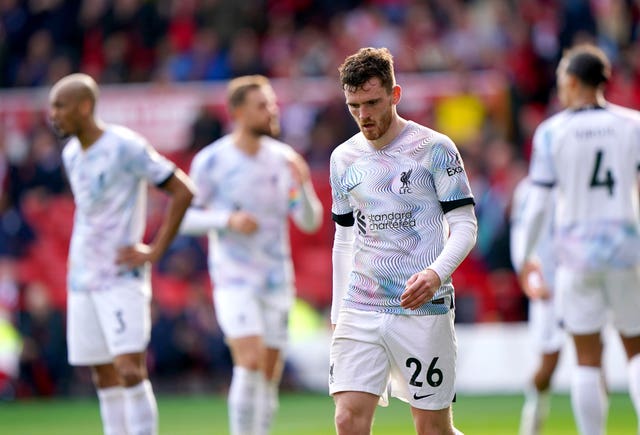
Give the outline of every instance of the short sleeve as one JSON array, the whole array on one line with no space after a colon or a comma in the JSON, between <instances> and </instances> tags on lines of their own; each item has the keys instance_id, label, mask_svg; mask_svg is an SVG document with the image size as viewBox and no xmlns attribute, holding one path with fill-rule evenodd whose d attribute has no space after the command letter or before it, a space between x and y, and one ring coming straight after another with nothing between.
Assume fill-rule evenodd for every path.
<instances>
[{"instance_id":1,"label":"short sleeve","mask_svg":"<svg viewBox=\"0 0 640 435\"><path fill-rule=\"evenodd\" d=\"M349 201L348 194L344 188L342 183L343 171L339 168L342 166L339 161L338 157L335 152L331 155L330 164L330 181L332 197L332 208L331 208L333 219L335 222L342 226L349 226L353 225L353 209Z\"/></svg>"},{"instance_id":2,"label":"short sleeve","mask_svg":"<svg viewBox=\"0 0 640 435\"><path fill-rule=\"evenodd\" d=\"M161 185L169 179L175 170L175 164L160 154L145 140L140 138L140 140L128 142L129 158L129 166L134 174L149 181L151 183L157 186Z\"/></svg>"},{"instance_id":3,"label":"short sleeve","mask_svg":"<svg viewBox=\"0 0 640 435\"><path fill-rule=\"evenodd\" d=\"M443 139L433 147L429 169L433 177L437 197L440 202L445 213L451 210L464 205L474 204L473 197L462 159L454 143L448 138L443 136Z\"/></svg>"},{"instance_id":4,"label":"short sleeve","mask_svg":"<svg viewBox=\"0 0 640 435\"><path fill-rule=\"evenodd\" d=\"M551 136L551 132L544 123L535 130L533 141L533 148L529 172L529 177L532 183L538 185L548 187L554 187L556 180L556 174L552 157Z\"/></svg>"},{"instance_id":5,"label":"short sleeve","mask_svg":"<svg viewBox=\"0 0 640 435\"><path fill-rule=\"evenodd\" d=\"M211 175L214 173L213 168L215 164L215 160L214 155L202 153L196 155L192 161L190 172L190 176L196 188L196 195L193 201L193 206L206 208L209 204L216 188L215 183L212 182ZM206 147L203 151L209 150Z\"/></svg>"}]
</instances>

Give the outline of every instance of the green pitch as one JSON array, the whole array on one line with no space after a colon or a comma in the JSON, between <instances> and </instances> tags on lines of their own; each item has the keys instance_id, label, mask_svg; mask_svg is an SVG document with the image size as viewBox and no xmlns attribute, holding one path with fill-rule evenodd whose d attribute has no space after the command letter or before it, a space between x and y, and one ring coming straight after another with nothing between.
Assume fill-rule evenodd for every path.
<instances>
[{"instance_id":1,"label":"green pitch","mask_svg":"<svg viewBox=\"0 0 640 435\"><path fill-rule=\"evenodd\" d=\"M8 435L101 435L98 404L96 399L75 400L27 401L0 403L0 433ZM158 401L160 416L160 435L182 435L227 434L225 398L220 396L159 396ZM512 435L517 433L520 408L523 400L521 396L460 396L454 406L454 418L457 427L468 435ZM281 406L272 435L325 435L335 433L333 426L333 403L329 397L322 395L284 393L281 398ZM394 435L413 434L410 412L406 404L392 399L389 408L377 408L374 426L374 435ZM626 435L635 433L636 420L631 403L627 395L615 394L610 397L610 408L608 426L608 435ZM551 414L544 431L544 435L568 435L576 433L568 395L555 395L552 400Z\"/></svg>"}]
</instances>

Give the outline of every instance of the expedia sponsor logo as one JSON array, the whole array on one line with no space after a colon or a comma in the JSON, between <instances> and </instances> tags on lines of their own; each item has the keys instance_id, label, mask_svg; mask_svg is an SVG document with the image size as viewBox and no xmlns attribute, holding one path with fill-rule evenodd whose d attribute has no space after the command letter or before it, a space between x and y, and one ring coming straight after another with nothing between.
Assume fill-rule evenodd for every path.
<instances>
[{"instance_id":1,"label":"expedia sponsor logo","mask_svg":"<svg viewBox=\"0 0 640 435\"><path fill-rule=\"evenodd\" d=\"M451 176L455 175L464 171L462 166L457 166L455 167L450 167L446 169L447 175L451 177Z\"/></svg>"}]
</instances>

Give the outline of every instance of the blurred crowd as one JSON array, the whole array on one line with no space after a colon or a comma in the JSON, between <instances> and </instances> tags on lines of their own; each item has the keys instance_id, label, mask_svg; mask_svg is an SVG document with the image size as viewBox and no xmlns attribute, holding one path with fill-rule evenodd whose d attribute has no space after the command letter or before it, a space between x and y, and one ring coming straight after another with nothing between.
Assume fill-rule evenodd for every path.
<instances>
[{"instance_id":1,"label":"blurred crowd","mask_svg":"<svg viewBox=\"0 0 640 435\"><path fill-rule=\"evenodd\" d=\"M492 70L504 77L505 99L498 109L468 88L418 114L417 121L445 131L456 141L462 153L476 199L479 230L477 246L455 275L458 322L525 321L527 302L518 287L509 260L509 207L514 186L526 173L533 131L540 121L558 109L553 93L556 64L563 49L579 41L596 41L611 58L615 71L606 96L610 101L640 109L640 2L635 0L368 0L0 0L0 88L45 88L64 75L81 70L93 76L100 84L198 82L220 81L243 74L261 73L273 78L335 77L343 58L363 46L387 46L394 55L398 73L427 74L441 72L458 76L462 82L473 71ZM18 137L0 121L0 397L69 394L86 373L74 371L67 365L64 332L64 268L73 207L60 158L61 146L43 118ZM216 374L226 376L231 365L213 314L203 240L179 237L154 272L154 325L150 350L151 375L196 387L208 378L217 389ZM327 178L329 152L356 131L341 101L331 101L306 113L309 107L292 105L283 112L283 133L309 160L326 210L331 206ZM330 283L331 223L326 222L320 234L309 240L293 231L294 260L308 281ZM169 156L187 171L192 154L226 132L226 119L205 107L191 126L189 141ZM2 354L10 349L9 340L21 344L18 382L7 383L14 374ZM305 292L310 303L320 312L327 309L331 289L326 287L324 297ZM161 198L151 195L149 233L154 232L154 210L162 210ZM3 320L16 326L19 336L3 333Z\"/></svg>"}]
</instances>

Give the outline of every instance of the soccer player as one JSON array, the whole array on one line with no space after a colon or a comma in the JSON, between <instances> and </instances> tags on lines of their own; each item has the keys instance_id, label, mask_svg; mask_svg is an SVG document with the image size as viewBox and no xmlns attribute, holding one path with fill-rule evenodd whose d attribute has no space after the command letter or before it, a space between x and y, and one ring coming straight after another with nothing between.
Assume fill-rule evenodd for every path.
<instances>
[{"instance_id":1,"label":"soccer player","mask_svg":"<svg viewBox=\"0 0 640 435\"><path fill-rule=\"evenodd\" d=\"M629 390L637 414L640 409L640 283L640 219L638 183L637 178L640 162L640 118L637 112L608 103L604 97L604 87L610 76L611 67L606 55L597 47L589 44L576 46L565 52L557 68L558 98L564 110L543 122L534 133L534 149L529 175L533 184L525 214L525 261L531 258L549 202L552 187L555 195L554 234L557 263L555 286L560 293L561 314L566 330L572 335L577 355L577 367L572 374L571 397L574 414L580 434L600 434L605 432L608 400L603 381L601 332L609 315L619 333L629 361ZM528 267L524 267L522 273L528 273Z\"/></svg>"},{"instance_id":2,"label":"soccer player","mask_svg":"<svg viewBox=\"0 0 640 435\"><path fill-rule=\"evenodd\" d=\"M525 403L522 410L519 435L530 435L539 434L549 412L549 391L552 377L557 366L561 350L566 336L561 326L558 303L554 288L555 262L552 241L552 218L548 214L543 226L543 231L535 250L537 259L529 260L539 262L539 268L527 265L528 274L522 278L526 281L520 284L529 299L529 329L536 350L540 355L540 361L525 392ZM525 231L523 227L523 218L531 185L529 178L525 177L518 184L514 192L511 210L511 257L514 268L518 271L523 268L524 244ZM543 271L541 276L539 270Z\"/></svg>"},{"instance_id":3,"label":"soccer player","mask_svg":"<svg viewBox=\"0 0 640 435\"><path fill-rule=\"evenodd\" d=\"M322 222L322 207L313 188L308 165L290 146L275 139L279 132L278 111L275 94L267 78L259 75L237 77L228 83L228 108L234 124L233 131L201 150L194 158L190 173L198 189L193 205L186 214L181 231L192 235L209 233L209 267L214 286L214 304L217 318L230 349L234 366L228 400L230 431L232 435L268 433L278 404L278 386L283 365L283 351L287 343L288 314L294 298L294 278L288 234L288 216L304 232L314 232Z\"/></svg>"},{"instance_id":4,"label":"soccer player","mask_svg":"<svg viewBox=\"0 0 640 435\"><path fill-rule=\"evenodd\" d=\"M50 117L54 128L62 137L71 137L63 150L63 162L68 175L76 207L68 263L68 301L67 338L70 365L90 365L99 400L104 434L157 434L157 406L146 368L146 349L150 336L150 263L160 258L177 232L182 218L193 196L188 177L154 150L143 137L125 127L103 123L94 115L99 92L96 82L86 74L73 74L63 78L54 85L49 93ZM171 197L163 222L151 244L141 244L145 226L147 183L152 183L167 192Z\"/></svg>"},{"instance_id":5,"label":"soccer player","mask_svg":"<svg viewBox=\"0 0 640 435\"><path fill-rule=\"evenodd\" d=\"M335 325L330 352L329 388L335 402L335 423L338 434L370 434L376 403L386 404L387 384L392 395L410 404L416 431L421 434L460 434L453 426L451 404L454 399L455 371L457 348L454 326L454 292L451 275L473 247L477 231L473 197L460 155L454 143L445 135L399 116L396 107L401 97L401 89L395 80L392 54L385 48L363 48L347 58L339 68L341 82L348 109L361 131L335 149L330 159L330 179L333 199L332 214L336 226L333 252L333 298L330 321Z\"/></svg>"}]
</instances>

